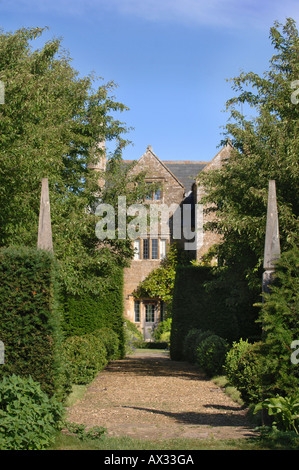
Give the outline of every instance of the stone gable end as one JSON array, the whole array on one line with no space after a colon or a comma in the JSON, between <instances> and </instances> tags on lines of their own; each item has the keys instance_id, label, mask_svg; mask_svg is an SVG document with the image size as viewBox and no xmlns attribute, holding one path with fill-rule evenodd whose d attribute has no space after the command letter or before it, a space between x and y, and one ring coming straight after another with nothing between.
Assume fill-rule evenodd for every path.
<instances>
[{"instance_id":1,"label":"stone gable end","mask_svg":"<svg viewBox=\"0 0 299 470\"><path fill-rule=\"evenodd\" d=\"M144 153L132 169L132 174L144 173L146 182L161 183L161 192L158 197L145 202L168 205L177 204L181 207L185 204L190 204L194 206L199 203L205 191L204 187L199 186L198 175L201 171L212 171L221 167L229 157L232 146L229 142L215 156L210 162L168 161L161 161L149 145ZM160 255L155 258L149 256L138 255L124 271L124 314L125 318L135 323L138 328L144 333L144 339L149 340L151 336L148 332L162 320L162 304L159 299L134 299L133 293L141 282L155 269L160 266L161 260ZM221 237L213 232L203 231L203 245L195 250L194 258L200 260L213 244L221 242ZM163 241L172 244L171 231L167 234L159 231L153 238L157 238L158 242ZM203 213L203 224L213 219L216 215ZM154 305L154 322L152 322L149 305ZM144 241L140 240L140 247L144 246ZM137 239L137 253L139 244ZM136 310L138 319L136 319Z\"/></svg>"},{"instance_id":2,"label":"stone gable end","mask_svg":"<svg viewBox=\"0 0 299 470\"><path fill-rule=\"evenodd\" d=\"M228 159L230 155L232 149L232 145L229 141L202 170L204 172L216 170L220 169L225 163ZM196 257L199 261L205 253L206 254L211 247L216 244L220 243L222 239L221 235L211 231L205 230L203 238L203 244L197 252ZM213 205L208 205L204 207L203 225L207 223L215 220L215 214L211 212L205 212L205 208L206 209L213 207ZM199 204L206 193L204 186L199 185L197 181L197 192L196 199Z\"/></svg>"},{"instance_id":3,"label":"stone gable end","mask_svg":"<svg viewBox=\"0 0 299 470\"><path fill-rule=\"evenodd\" d=\"M161 183L162 189L162 202L169 205L173 203L181 204L184 194L184 186L153 152L151 146L148 146L146 151L138 161L132 171L135 174L143 172L146 174L145 179L151 182L156 182Z\"/></svg>"}]
</instances>

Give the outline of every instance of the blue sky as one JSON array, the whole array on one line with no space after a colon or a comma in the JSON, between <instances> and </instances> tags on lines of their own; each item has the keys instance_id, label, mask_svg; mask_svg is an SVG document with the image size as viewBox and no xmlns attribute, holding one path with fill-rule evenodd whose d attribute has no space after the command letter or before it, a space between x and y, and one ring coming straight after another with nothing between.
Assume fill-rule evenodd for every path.
<instances>
[{"instance_id":1,"label":"blue sky","mask_svg":"<svg viewBox=\"0 0 299 470\"><path fill-rule=\"evenodd\" d=\"M299 1L292 0L167 0L0 0L0 27L6 31L13 31L22 27L48 26L49 30L43 36L43 41L53 37L63 37L63 47L69 50L73 66L83 77L93 71L103 79L103 83L113 80L118 86L115 91L116 99L131 109L116 117L134 128L127 137L134 143L124 151L124 159L138 159L146 149L147 145L152 145L154 152L163 160L191 160L210 161L217 152L228 115L224 112L226 100L235 95L226 79L239 75L241 70L252 71L261 74L268 69L270 59L274 52L269 39L269 30L275 20L284 22L286 17L292 17L299 23Z\"/></svg>"}]
</instances>

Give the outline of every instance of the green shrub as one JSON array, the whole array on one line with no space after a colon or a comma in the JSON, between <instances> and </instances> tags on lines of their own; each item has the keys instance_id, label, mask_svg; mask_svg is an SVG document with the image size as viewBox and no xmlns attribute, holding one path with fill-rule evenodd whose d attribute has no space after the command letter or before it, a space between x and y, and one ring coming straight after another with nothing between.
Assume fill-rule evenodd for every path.
<instances>
[{"instance_id":1,"label":"green shrub","mask_svg":"<svg viewBox=\"0 0 299 470\"><path fill-rule=\"evenodd\" d=\"M62 429L64 409L61 403L54 397L49 398L47 394L42 391L40 385L30 377L24 378L17 376L13 374L9 377L4 377L0 383L0 450L42 450L48 447L55 439L56 432Z\"/></svg>"},{"instance_id":2,"label":"green shrub","mask_svg":"<svg viewBox=\"0 0 299 470\"><path fill-rule=\"evenodd\" d=\"M66 430L67 428L68 434L75 435L78 439L82 441L89 440L97 440L103 438L107 431L106 428L97 426L90 427L87 429L86 425L65 421L65 426Z\"/></svg>"},{"instance_id":3,"label":"green shrub","mask_svg":"<svg viewBox=\"0 0 299 470\"><path fill-rule=\"evenodd\" d=\"M53 256L47 251L23 247L1 248L0 253L0 339L5 345L5 363L0 368L0 376L8 376L12 374L25 377L30 376L41 385L42 390L51 395L55 394L63 397L68 386L61 354L63 335L61 324L61 317L58 300L58 280L57 267Z\"/></svg>"},{"instance_id":4,"label":"green shrub","mask_svg":"<svg viewBox=\"0 0 299 470\"><path fill-rule=\"evenodd\" d=\"M238 389L244 402L248 404L253 403L257 403L263 399L262 368L261 358L262 356L262 343L258 343L250 344L242 341L242 344L235 344L233 351L229 351L225 364L225 371L229 379L230 383Z\"/></svg>"},{"instance_id":5,"label":"green shrub","mask_svg":"<svg viewBox=\"0 0 299 470\"><path fill-rule=\"evenodd\" d=\"M266 294L261 308L259 322L263 327L262 343L248 344L243 341L237 342L227 356L225 368L228 379L241 393L242 398L245 402L255 404L267 399L278 396L293 396L299 386L299 367L291 362L291 343L299 338L299 311L298 307L299 291L299 250L297 246L289 251L282 254L280 260L276 263L275 278L271 286L271 294Z\"/></svg>"},{"instance_id":6,"label":"green shrub","mask_svg":"<svg viewBox=\"0 0 299 470\"><path fill-rule=\"evenodd\" d=\"M64 343L64 355L70 375L71 382L75 384L88 384L93 380L98 372L106 366L107 362L107 352L103 342L99 338L91 334L89 335L68 337Z\"/></svg>"},{"instance_id":7,"label":"green shrub","mask_svg":"<svg viewBox=\"0 0 299 470\"><path fill-rule=\"evenodd\" d=\"M165 332L161 333L160 337L159 342L163 343L167 343L168 346L170 342L170 338L171 332L169 331L163 331Z\"/></svg>"},{"instance_id":8,"label":"green shrub","mask_svg":"<svg viewBox=\"0 0 299 470\"><path fill-rule=\"evenodd\" d=\"M299 432L299 395L297 394L296 396L288 397L277 396L275 397L269 398L257 404L254 409L254 414L263 409L267 409L269 416L273 416L274 418L273 426L277 427L278 430L285 431L294 431L298 436Z\"/></svg>"},{"instance_id":9,"label":"green shrub","mask_svg":"<svg viewBox=\"0 0 299 470\"><path fill-rule=\"evenodd\" d=\"M294 431L282 431L278 430L276 426L261 425L257 428L258 432L258 436L254 439L263 446L261 447L271 450L299 450L299 435Z\"/></svg>"},{"instance_id":10,"label":"green shrub","mask_svg":"<svg viewBox=\"0 0 299 470\"><path fill-rule=\"evenodd\" d=\"M126 319L124 324L125 340L125 347L126 355L128 354L132 354L138 346L138 343L143 343L143 336L141 332L138 329L135 324Z\"/></svg>"},{"instance_id":11,"label":"green shrub","mask_svg":"<svg viewBox=\"0 0 299 470\"><path fill-rule=\"evenodd\" d=\"M250 348L250 344L247 339L245 342L242 338L238 341L233 342L232 346L227 353L225 360L224 368L224 372L228 380L232 385L236 385L236 376L238 369L240 359L244 353L246 351Z\"/></svg>"},{"instance_id":12,"label":"green shrub","mask_svg":"<svg viewBox=\"0 0 299 470\"><path fill-rule=\"evenodd\" d=\"M153 335L155 341L158 342L169 342L170 340L171 327L172 323L172 319L168 318L158 324L157 328L155 328Z\"/></svg>"},{"instance_id":13,"label":"green shrub","mask_svg":"<svg viewBox=\"0 0 299 470\"><path fill-rule=\"evenodd\" d=\"M100 329L93 331L91 334L98 338L102 341L106 349L107 353L107 359L108 361L113 360L119 358L119 339L117 335L112 329L108 328L100 328Z\"/></svg>"},{"instance_id":14,"label":"green shrub","mask_svg":"<svg viewBox=\"0 0 299 470\"><path fill-rule=\"evenodd\" d=\"M209 376L219 375L222 371L225 361L225 357L229 347L227 341L220 337L216 335L211 335L200 341L200 342L197 348L196 361L197 365Z\"/></svg>"},{"instance_id":15,"label":"green shrub","mask_svg":"<svg viewBox=\"0 0 299 470\"><path fill-rule=\"evenodd\" d=\"M214 333L213 332L208 330L206 331L201 331L203 330L192 328L187 334L184 339L183 344L183 356L185 360L191 363L196 363L197 349L201 341L202 341L209 336L210 336Z\"/></svg>"},{"instance_id":16,"label":"green shrub","mask_svg":"<svg viewBox=\"0 0 299 470\"><path fill-rule=\"evenodd\" d=\"M260 317L259 321L262 325L264 333L262 338L263 340L263 354L261 355L262 369L262 376L265 398L278 396L292 396L299 387L299 369L298 365L292 363L291 358L292 351L291 344L295 341L299 339L299 247L295 246L289 251L282 253L281 257L276 264L274 283L271 286L271 293L266 295L263 303L261 307Z\"/></svg>"}]
</instances>

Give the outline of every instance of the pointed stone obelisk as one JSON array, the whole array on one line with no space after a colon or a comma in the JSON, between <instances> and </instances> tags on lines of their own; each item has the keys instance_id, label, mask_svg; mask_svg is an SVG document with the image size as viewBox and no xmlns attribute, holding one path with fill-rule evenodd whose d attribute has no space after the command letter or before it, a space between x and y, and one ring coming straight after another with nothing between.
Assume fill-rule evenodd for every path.
<instances>
[{"instance_id":1,"label":"pointed stone obelisk","mask_svg":"<svg viewBox=\"0 0 299 470\"><path fill-rule=\"evenodd\" d=\"M263 269L264 267L263 280L263 293L269 293L269 286L273 279L273 275L275 271L275 262L279 259L280 255L279 225L278 218L277 204L276 195L276 187L275 180L270 180L269 182L268 199L267 214L266 231L264 253L264 262Z\"/></svg>"},{"instance_id":2,"label":"pointed stone obelisk","mask_svg":"<svg viewBox=\"0 0 299 470\"><path fill-rule=\"evenodd\" d=\"M38 230L38 237L37 248L53 252L52 234L51 221L50 206L49 191L48 182L48 178L42 178L42 185L40 203L39 225Z\"/></svg>"}]
</instances>

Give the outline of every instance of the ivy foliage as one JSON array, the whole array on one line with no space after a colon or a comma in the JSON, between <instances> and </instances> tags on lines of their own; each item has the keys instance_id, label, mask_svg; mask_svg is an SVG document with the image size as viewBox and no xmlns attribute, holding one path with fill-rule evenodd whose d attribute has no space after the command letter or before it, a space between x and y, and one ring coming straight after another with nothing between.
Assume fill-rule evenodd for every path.
<instances>
[{"instance_id":1,"label":"ivy foliage","mask_svg":"<svg viewBox=\"0 0 299 470\"><path fill-rule=\"evenodd\" d=\"M173 292L177 267L179 265L185 265L190 263L190 258L187 253L180 249L176 243L174 243L169 246L166 257L162 261L160 266L152 271L139 285L133 294L135 298L158 298L168 305L168 312L170 311L170 307L173 297Z\"/></svg>"}]
</instances>

